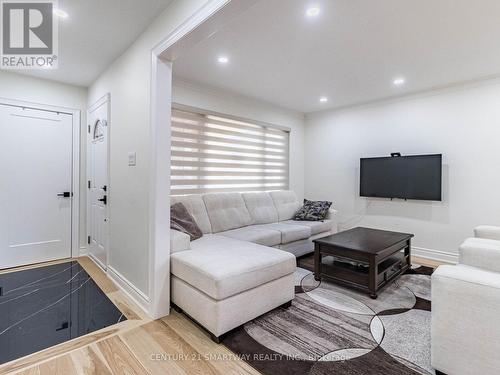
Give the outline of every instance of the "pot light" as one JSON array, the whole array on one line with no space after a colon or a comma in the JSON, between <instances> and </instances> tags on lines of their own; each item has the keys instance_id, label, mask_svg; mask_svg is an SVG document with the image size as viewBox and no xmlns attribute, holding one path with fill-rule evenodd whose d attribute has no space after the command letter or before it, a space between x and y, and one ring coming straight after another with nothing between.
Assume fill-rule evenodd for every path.
<instances>
[{"instance_id":1,"label":"pot light","mask_svg":"<svg viewBox=\"0 0 500 375\"><path fill-rule=\"evenodd\" d=\"M63 18L67 18L69 17L68 13L60 9L57 9L57 8L53 10L53 14L57 16L58 17Z\"/></svg>"},{"instance_id":2,"label":"pot light","mask_svg":"<svg viewBox=\"0 0 500 375\"><path fill-rule=\"evenodd\" d=\"M229 61L228 57L224 56L219 56L217 60L220 64L227 64Z\"/></svg>"},{"instance_id":3,"label":"pot light","mask_svg":"<svg viewBox=\"0 0 500 375\"><path fill-rule=\"evenodd\" d=\"M324 103L328 102L328 98L324 96L322 97L320 97L319 101L322 103Z\"/></svg>"},{"instance_id":4,"label":"pot light","mask_svg":"<svg viewBox=\"0 0 500 375\"><path fill-rule=\"evenodd\" d=\"M401 86L405 84L406 82L405 78L399 77L401 78L398 78L394 79L393 84L396 86Z\"/></svg>"},{"instance_id":5,"label":"pot light","mask_svg":"<svg viewBox=\"0 0 500 375\"><path fill-rule=\"evenodd\" d=\"M315 17L319 15L320 13L320 8L315 6L311 7L306 10L306 15L309 17Z\"/></svg>"}]
</instances>

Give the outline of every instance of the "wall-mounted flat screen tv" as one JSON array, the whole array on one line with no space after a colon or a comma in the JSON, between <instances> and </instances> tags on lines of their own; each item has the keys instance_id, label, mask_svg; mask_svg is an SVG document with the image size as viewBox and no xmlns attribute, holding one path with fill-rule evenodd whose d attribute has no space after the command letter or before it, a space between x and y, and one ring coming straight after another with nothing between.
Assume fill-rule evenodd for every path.
<instances>
[{"instance_id":1,"label":"wall-mounted flat screen tv","mask_svg":"<svg viewBox=\"0 0 500 375\"><path fill-rule=\"evenodd\" d=\"M362 158L360 162L360 195L364 197L372 197L440 201L442 200L442 154L435 154L433 155L399 156L391 157Z\"/></svg>"}]
</instances>

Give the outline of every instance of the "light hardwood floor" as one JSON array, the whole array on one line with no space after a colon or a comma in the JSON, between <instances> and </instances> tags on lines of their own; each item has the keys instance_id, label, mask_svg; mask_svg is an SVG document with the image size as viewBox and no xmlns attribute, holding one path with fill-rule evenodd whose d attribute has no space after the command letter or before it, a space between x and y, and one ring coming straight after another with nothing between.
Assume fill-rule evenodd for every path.
<instances>
[{"instance_id":1,"label":"light hardwood floor","mask_svg":"<svg viewBox=\"0 0 500 375\"><path fill-rule=\"evenodd\" d=\"M413 264L420 264L420 265L429 267L436 268L439 266L447 263L442 262L418 257L412 255L411 259Z\"/></svg>"},{"instance_id":2,"label":"light hardwood floor","mask_svg":"<svg viewBox=\"0 0 500 375\"><path fill-rule=\"evenodd\" d=\"M163 319L153 321L118 288L93 261L85 256L77 260L106 294L125 315L128 320L115 325L0 366L0 374L46 375L135 374L166 374L170 375L181 374L260 374L243 361L234 356L232 352L223 345L218 345L211 341L207 334L183 315L175 312ZM414 263L437 268L441 263L420 258L412 257ZM44 264L62 263L58 261Z\"/></svg>"},{"instance_id":3,"label":"light hardwood floor","mask_svg":"<svg viewBox=\"0 0 500 375\"><path fill-rule=\"evenodd\" d=\"M52 375L129 374L173 374L260 374L243 361L237 358L224 346L213 343L207 334L183 315L174 312L168 317L153 321L118 288L93 261L86 257L76 259L105 293L125 315L128 320L70 341L0 366L0 374ZM70 261L70 260L51 262L41 265L47 265Z\"/></svg>"}]
</instances>

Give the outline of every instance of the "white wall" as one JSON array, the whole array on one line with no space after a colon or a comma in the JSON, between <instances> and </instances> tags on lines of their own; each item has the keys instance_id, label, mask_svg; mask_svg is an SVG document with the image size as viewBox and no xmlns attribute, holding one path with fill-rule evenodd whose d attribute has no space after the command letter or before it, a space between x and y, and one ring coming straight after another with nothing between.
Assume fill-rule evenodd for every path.
<instances>
[{"instance_id":1,"label":"white wall","mask_svg":"<svg viewBox=\"0 0 500 375\"><path fill-rule=\"evenodd\" d=\"M173 91L172 94L174 103L182 104L244 118L256 120L287 127L291 129L290 138L290 181L289 188L297 193L298 198L303 200L304 194L304 116L302 113L277 107L271 104L217 89L174 79ZM174 75L175 73L175 62L174 64Z\"/></svg>"},{"instance_id":2,"label":"white wall","mask_svg":"<svg viewBox=\"0 0 500 375\"><path fill-rule=\"evenodd\" d=\"M500 81L491 81L476 85L356 108L311 114L306 117L306 136L305 187L306 197L317 199L330 199L340 211L341 228L347 228L361 225L415 233L414 245L418 253L446 260L454 260L459 245L466 237L471 236L473 227L479 224L500 224ZM444 158L443 179L443 202L393 201L383 199L359 198L359 161L360 157L387 156L392 152L407 154L442 153Z\"/></svg>"},{"instance_id":3,"label":"white wall","mask_svg":"<svg viewBox=\"0 0 500 375\"><path fill-rule=\"evenodd\" d=\"M110 147L110 247L109 267L114 272L120 274L138 296L147 302L149 293L149 256L148 252L150 219L149 214L149 192L151 180L150 157L151 63L151 52L154 47L205 4L209 0L175 0L165 10L121 57L116 60L89 88L88 104L93 103L107 93L111 93ZM128 167L128 152L137 152L137 166Z\"/></svg>"},{"instance_id":4,"label":"white wall","mask_svg":"<svg viewBox=\"0 0 500 375\"><path fill-rule=\"evenodd\" d=\"M59 83L6 71L0 71L0 98L24 101L39 104L62 107L70 109L76 109L81 111L81 150L80 159L81 163L80 174L80 213L80 246L86 246L86 221L85 217L86 205L86 140L86 112L87 90L86 88Z\"/></svg>"}]
</instances>

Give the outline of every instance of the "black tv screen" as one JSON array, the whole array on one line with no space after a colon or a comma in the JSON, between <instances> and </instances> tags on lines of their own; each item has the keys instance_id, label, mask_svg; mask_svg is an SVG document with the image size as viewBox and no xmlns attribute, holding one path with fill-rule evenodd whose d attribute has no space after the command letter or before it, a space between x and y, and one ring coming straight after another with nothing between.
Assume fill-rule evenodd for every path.
<instances>
[{"instance_id":1,"label":"black tv screen","mask_svg":"<svg viewBox=\"0 0 500 375\"><path fill-rule=\"evenodd\" d=\"M360 195L364 197L370 197L393 198L423 200L441 201L442 197L442 154L436 154L434 155L402 156L390 157L362 158L360 164Z\"/></svg>"}]
</instances>

